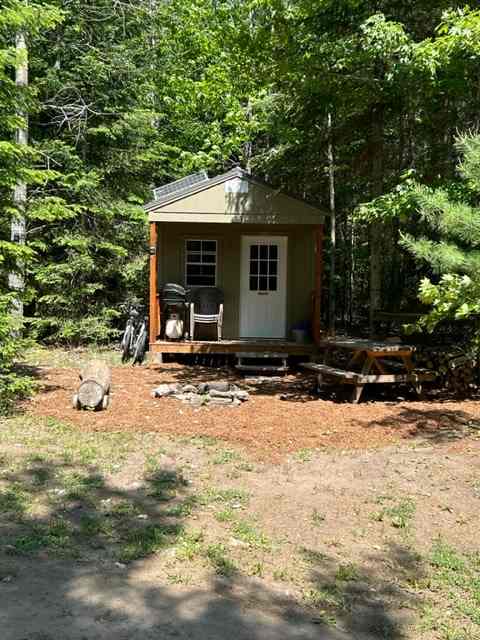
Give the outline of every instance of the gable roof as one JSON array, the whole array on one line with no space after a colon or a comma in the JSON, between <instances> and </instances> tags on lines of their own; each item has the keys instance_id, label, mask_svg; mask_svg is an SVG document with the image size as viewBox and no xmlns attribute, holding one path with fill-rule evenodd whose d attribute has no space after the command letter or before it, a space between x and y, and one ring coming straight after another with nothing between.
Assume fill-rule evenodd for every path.
<instances>
[{"instance_id":1,"label":"gable roof","mask_svg":"<svg viewBox=\"0 0 480 640\"><path fill-rule=\"evenodd\" d=\"M279 190L274 188L262 181L255 178L240 167L235 167L227 172L208 178L206 172L201 172L173 182L168 184L171 188L167 193L163 194L144 205L144 209L148 212L152 212L165 206L215 186L236 178L244 179L251 183L259 185L275 193L299 202L317 211L321 211L319 209L305 200L286 195ZM193 178L189 185L188 178ZM158 192L161 192L162 188L158 188ZM174 187L178 182L178 188Z\"/></svg>"}]
</instances>

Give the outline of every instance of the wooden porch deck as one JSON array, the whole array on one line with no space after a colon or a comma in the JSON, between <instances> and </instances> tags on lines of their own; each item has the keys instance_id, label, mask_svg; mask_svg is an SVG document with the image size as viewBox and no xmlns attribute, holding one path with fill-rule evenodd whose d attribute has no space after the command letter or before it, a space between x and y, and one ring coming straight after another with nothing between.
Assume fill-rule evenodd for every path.
<instances>
[{"instance_id":1,"label":"wooden porch deck","mask_svg":"<svg viewBox=\"0 0 480 640\"><path fill-rule=\"evenodd\" d=\"M280 353L290 355L311 355L317 352L317 347L314 343L300 344L295 342L282 340L242 339L236 340L208 341L201 340L183 341L176 341L158 340L150 343L150 352L154 354L172 353L177 354L230 354L251 352L252 353Z\"/></svg>"}]
</instances>

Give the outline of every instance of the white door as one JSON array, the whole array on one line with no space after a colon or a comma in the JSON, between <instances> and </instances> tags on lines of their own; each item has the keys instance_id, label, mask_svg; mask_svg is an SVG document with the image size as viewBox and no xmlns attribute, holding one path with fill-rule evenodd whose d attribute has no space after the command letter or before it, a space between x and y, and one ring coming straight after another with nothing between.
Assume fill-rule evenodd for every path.
<instances>
[{"instance_id":1,"label":"white door","mask_svg":"<svg viewBox=\"0 0 480 640\"><path fill-rule=\"evenodd\" d=\"M277 338L285 338L286 332L287 259L287 236L242 236L241 257L240 337Z\"/></svg>"}]
</instances>

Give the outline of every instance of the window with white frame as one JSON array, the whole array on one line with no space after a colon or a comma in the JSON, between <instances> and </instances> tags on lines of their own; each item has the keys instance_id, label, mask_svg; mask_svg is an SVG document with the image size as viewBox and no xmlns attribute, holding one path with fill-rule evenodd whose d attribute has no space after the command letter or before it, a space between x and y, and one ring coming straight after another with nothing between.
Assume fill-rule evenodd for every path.
<instances>
[{"instance_id":1,"label":"window with white frame","mask_svg":"<svg viewBox=\"0 0 480 640\"><path fill-rule=\"evenodd\" d=\"M217 250L217 240L190 239L185 241L185 284L188 287L203 286L216 286Z\"/></svg>"}]
</instances>

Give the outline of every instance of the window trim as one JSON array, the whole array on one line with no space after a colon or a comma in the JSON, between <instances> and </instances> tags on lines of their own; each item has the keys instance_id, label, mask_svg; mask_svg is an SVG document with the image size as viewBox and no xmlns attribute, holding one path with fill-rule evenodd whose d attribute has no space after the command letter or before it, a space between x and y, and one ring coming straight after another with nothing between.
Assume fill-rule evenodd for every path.
<instances>
[{"instance_id":1,"label":"window trim","mask_svg":"<svg viewBox=\"0 0 480 640\"><path fill-rule=\"evenodd\" d=\"M218 240L213 238L207 238L189 237L184 239L184 282L186 288L195 288L204 287L213 288L217 287L218 279ZM189 242L215 242L215 265L214 284L210 285L200 285L192 284L190 285L187 281L187 265L194 265L213 264L209 263L198 262L196 263L188 261L188 256L187 243ZM202 251L199 253L203 253Z\"/></svg>"}]
</instances>

